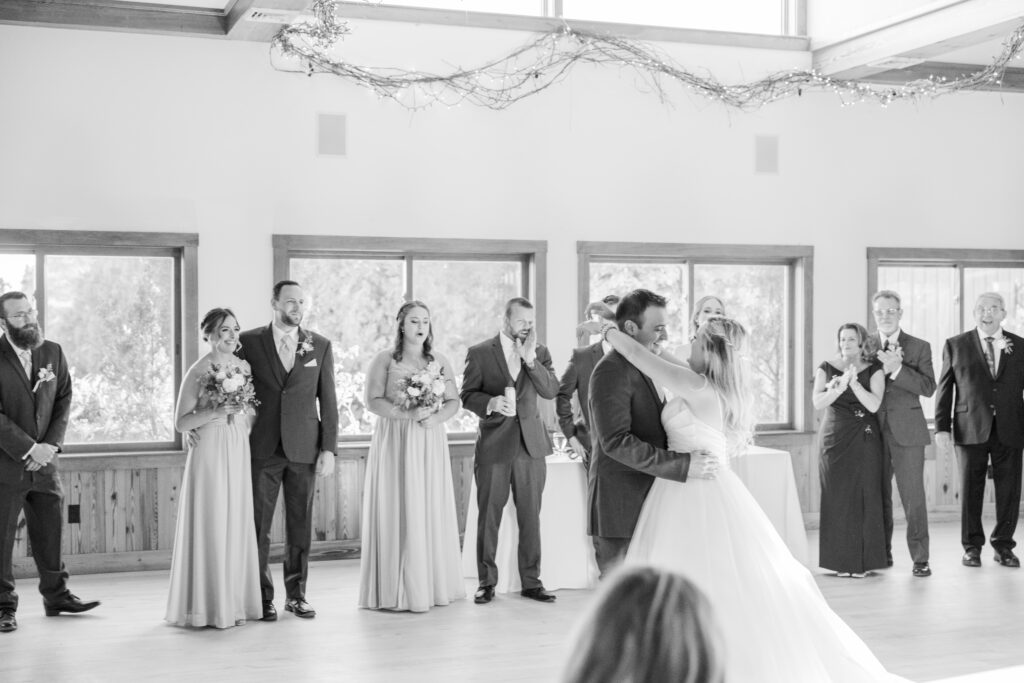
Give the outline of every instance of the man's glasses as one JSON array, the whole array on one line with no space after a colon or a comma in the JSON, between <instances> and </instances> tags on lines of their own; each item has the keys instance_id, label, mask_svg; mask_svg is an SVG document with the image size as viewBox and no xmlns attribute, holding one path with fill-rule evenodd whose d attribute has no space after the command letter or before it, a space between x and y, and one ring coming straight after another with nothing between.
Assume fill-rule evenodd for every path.
<instances>
[{"instance_id":1,"label":"man's glasses","mask_svg":"<svg viewBox=\"0 0 1024 683\"><path fill-rule=\"evenodd\" d=\"M33 309L29 309L29 310L9 315L5 315L4 318L10 320L18 320L25 321L36 316L37 311Z\"/></svg>"},{"instance_id":2,"label":"man's glasses","mask_svg":"<svg viewBox=\"0 0 1024 683\"><path fill-rule=\"evenodd\" d=\"M888 308L884 309L880 309L874 310L875 317L893 316L900 312L900 309L896 308Z\"/></svg>"}]
</instances>

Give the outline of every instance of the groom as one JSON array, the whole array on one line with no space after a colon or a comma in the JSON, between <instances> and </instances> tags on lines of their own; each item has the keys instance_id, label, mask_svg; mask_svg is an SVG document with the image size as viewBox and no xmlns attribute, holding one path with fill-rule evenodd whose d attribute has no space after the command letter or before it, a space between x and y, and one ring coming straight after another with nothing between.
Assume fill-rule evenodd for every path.
<instances>
[{"instance_id":1,"label":"groom","mask_svg":"<svg viewBox=\"0 0 1024 683\"><path fill-rule=\"evenodd\" d=\"M312 618L317 613L305 599L305 592L312 532L311 521L316 476L329 476L333 471L338 424L332 347L329 339L300 327L305 302L298 282L285 280L274 285L271 303L275 318L269 326L249 330L240 335L243 356L251 365L256 396L259 406L250 436L254 506L263 606L263 621L277 620L277 613L273 603L274 585L269 566L270 533L279 494L283 487L286 536L283 566L286 597L285 610L303 618Z\"/></svg>"},{"instance_id":2,"label":"groom","mask_svg":"<svg viewBox=\"0 0 1024 683\"><path fill-rule=\"evenodd\" d=\"M661 389L613 349L597 363L590 380L590 413L595 434L589 477L589 509L588 532L592 537L597 562L602 578L625 556L647 494L657 476L685 483L692 462L695 471L704 471L714 466L707 452L679 453L667 450L667 437L661 422L664 397ZM621 299L616 310L616 326L653 352L666 340L666 299L645 289L637 289Z\"/></svg>"},{"instance_id":3,"label":"groom","mask_svg":"<svg viewBox=\"0 0 1024 683\"><path fill-rule=\"evenodd\" d=\"M24 508L26 528L39 577L39 587L47 616L56 616L62 612L77 613L88 611L99 605L97 601L84 602L69 592L67 585L68 575L61 558L62 514L63 500L57 462L70 416L72 389L67 361L60 346L43 338L30 302L24 293L12 291L0 295L0 327L5 333L0 342L0 632L11 632L17 629L16 613L18 602L13 573L13 551L19 514Z\"/></svg>"}]
</instances>

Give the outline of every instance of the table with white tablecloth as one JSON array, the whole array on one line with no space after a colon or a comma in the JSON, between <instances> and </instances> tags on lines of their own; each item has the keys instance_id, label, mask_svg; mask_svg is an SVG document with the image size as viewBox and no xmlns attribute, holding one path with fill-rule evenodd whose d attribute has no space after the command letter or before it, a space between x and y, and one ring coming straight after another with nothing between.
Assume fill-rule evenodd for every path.
<instances>
[{"instance_id":1,"label":"table with white tablecloth","mask_svg":"<svg viewBox=\"0 0 1024 683\"><path fill-rule=\"evenodd\" d=\"M587 490L586 473L581 462L560 454L547 457L547 475L540 516L541 538L541 580L547 589L576 588L591 588L597 585L598 571L590 538L586 533L587 507ZM765 512L795 557L806 565L808 554L806 535L789 452L752 445L745 454L732 460L732 467ZM503 512L495 560L499 576L496 593L518 591L521 587L517 561L518 531L514 504L511 494ZM476 550L478 512L475 480L470 491L463 550L463 569L465 577L477 579Z\"/></svg>"},{"instance_id":2,"label":"table with white tablecloth","mask_svg":"<svg viewBox=\"0 0 1024 683\"><path fill-rule=\"evenodd\" d=\"M731 460L732 469L742 481L770 520L796 559L806 565L808 558L807 538L790 455L787 451L756 446L750 446L744 454Z\"/></svg>"}]
</instances>

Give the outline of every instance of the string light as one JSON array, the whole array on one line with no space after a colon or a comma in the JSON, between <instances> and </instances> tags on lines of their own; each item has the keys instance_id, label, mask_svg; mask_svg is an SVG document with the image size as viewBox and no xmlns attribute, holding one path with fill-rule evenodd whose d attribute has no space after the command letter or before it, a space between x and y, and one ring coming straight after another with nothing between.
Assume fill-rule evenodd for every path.
<instances>
[{"instance_id":1,"label":"string light","mask_svg":"<svg viewBox=\"0 0 1024 683\"><path fill-rule=\"evenodd\" d=\"M802 94L808 90L833 92L844 106L871 100L885 107L896 101L914 101L992 85L1001 86L1007 64L1024 53L1024 24L1005 41L1003 51L991 65L953 79L931 76L896 85L872 85L863 81L833 78L812 70L792 70L777 72L747 84L724 85L713 77L702 77L680 66L654 48L625 38L572 29L569 25L540 36L503 57L472 68L458 68L444 75L393 68L359 66L334 58L328 53L351 31L347 23L336 16L337 0L315 0L312 6L314 20L283 27L271 42L271 63L277 70L307 74L332 74L366 88L381 98L391 99L407 109L416 110L435 104L454 106L464 102L500 111L523 99L538 94L563 80L577 63L634 68L644 86L664 103L670 101L665 82L676 83L714 102L746 111L757 109L770 102Z\"/></svg>"}]
</instances>

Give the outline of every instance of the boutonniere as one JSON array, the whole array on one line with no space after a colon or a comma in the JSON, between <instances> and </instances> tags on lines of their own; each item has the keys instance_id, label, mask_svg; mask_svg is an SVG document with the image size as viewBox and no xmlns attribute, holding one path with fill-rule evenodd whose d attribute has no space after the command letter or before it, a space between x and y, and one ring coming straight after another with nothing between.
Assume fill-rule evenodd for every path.
<instances>
[{"instance_id":1,"label":"boutonniere","mask_svg":"<svg viewBox=\"0 0 1024 683\"><path fill-rule=\"evenodd\" d=\"M53 371L52 367L52 363L48 363L45 368L41 368L37 375L37 380L32 390L34 394L41 384L55 380L56 376Z\"/></svg>"},{"instance_id":2,"label":"boutonniere","mask_svg":"<svg viewBox=\"0 0 1024 683\"><path fill-rule=\"evenodd\" d=\"M300 357L305 356L306 353L310 353L314 351L314 347L311 334L307 331L305 337L299 340L299 346L297 350L297 353Z\"/></svg>"},{"instance_id":3,"label":"boutonniere","mask_svg":"<svg viewBox=\"0 0 1024 683\"><path fill-rule=\"evenodd\" d=\"M1013 351L1013 344L1011 340L1004 336L994 340L994 347L1002 352L1006 353L1008 355L1012 355Z\"/></svg>"}]
</instances>

